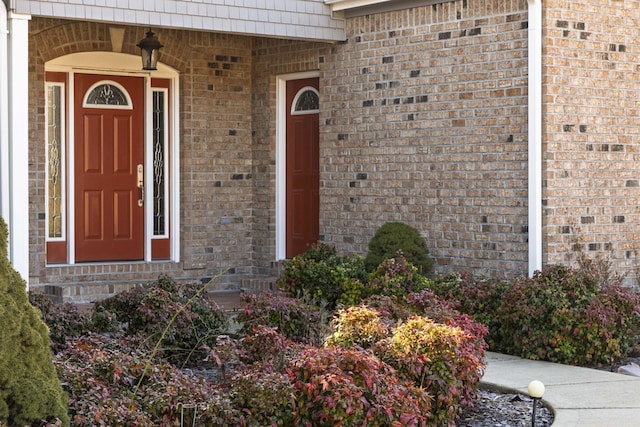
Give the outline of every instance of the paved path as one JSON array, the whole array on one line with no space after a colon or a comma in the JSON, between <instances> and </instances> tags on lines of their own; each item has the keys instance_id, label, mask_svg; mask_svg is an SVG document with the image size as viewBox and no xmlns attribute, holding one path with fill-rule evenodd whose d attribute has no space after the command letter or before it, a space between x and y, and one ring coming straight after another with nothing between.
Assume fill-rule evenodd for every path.
<instances>
[{"instance_id":1,"label":"paved path","mask_svg":"<svg viewBox=\"0 0 640 427\"><path fill-rule=\"evenodd\" d=\"M640 378L598 370L530 360L489 352L487 356L487 369L481 382L502 388L513 389L526 394L529 381L540 380L545 384L546 390L543 399L556 412L553 427L640 427Z\"/></svg>"}]
</instances>

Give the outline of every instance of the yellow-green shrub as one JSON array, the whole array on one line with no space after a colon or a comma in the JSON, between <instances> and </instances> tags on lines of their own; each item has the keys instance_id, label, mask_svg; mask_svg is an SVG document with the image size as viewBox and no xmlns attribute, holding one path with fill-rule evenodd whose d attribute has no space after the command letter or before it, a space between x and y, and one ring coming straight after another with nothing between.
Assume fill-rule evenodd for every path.
<instances>
[{"instance_id":1,"label":"yellow-green shrub","mask_svg":"<svg viewBox=\"0 0 640 427\"><path fill-rule=\"evenodd\" d=\"M474 337L458 327L436 323L426 317L414 316L396 328L391 337L379 343L375 351L381 359L396 369L400 377L413 382L419 387L424 387L433 397L430 425L437 426L455 426L454 421L460 405L468 403L465 397L474 394L483 372L484 349L476 349Z\"/></svg>"}]
</instances>

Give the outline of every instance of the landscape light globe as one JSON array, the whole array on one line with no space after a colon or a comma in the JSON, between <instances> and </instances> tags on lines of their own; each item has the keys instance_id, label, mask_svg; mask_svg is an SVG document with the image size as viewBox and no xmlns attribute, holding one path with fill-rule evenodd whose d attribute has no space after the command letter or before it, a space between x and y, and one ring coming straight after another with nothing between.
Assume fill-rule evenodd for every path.
<instances>
[{"instance_id":1,"label":"landscape light globe","mask_svg":"<svg viewBox=\"0 0 640 427\"><path fill-rule=\"evenodd\" d=\"M540 381L536 380L529 382L528 388L528 392L531 397L536 398L541 398L545 392L545 388L544 384Z\"/></svg>"}]
</instances>

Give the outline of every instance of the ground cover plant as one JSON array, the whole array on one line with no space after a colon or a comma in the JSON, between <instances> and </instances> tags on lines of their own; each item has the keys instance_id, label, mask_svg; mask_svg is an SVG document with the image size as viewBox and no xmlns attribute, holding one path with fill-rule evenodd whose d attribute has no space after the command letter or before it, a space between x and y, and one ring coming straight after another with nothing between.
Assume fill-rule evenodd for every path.
<instances>
[{"instance_id":1,"label":"ground cover plant","mask_svg":"<svg viewBox=\"0 0 640 427\"><path fill-rule=\"evenodd\" d=\"M261 425L305 426L363 425L374 426L453 426L460 406L470 404L482 372L485 348L482 327L464 329L473 323L444 302L426 302L437 297L432 293L414 294L425 282L402 256L370 275L365 273L361 259L337 256L334 250L316 246L304 262L291 260L296 269L284 274L286 278L312 277L321 271L341 287L334 297L337 310L329 324L325 298L310 298L311 288L301 284L301 299L278 292L246 296L237 317L244 325L239 335L225 333L226 318L203 297L202 284L181 285L163 276L157 281L96 305L91 313L64 312L64 306L50 306L34 297L33 302L41 304L43 316L50 324L55 366L68 394L72 425L152 426L190 425L194 415L200 425L256 426ZM354 289L344 283L358 284L358 303L372 277L380 283L373 288L383 293L368 295L364 301L372 306L344 304L340 298ZM342 342L324 338L344 329L358 339ZM339 320L342 310L363 314ZM309 262L313 275L297 268ZM414 347L408 346L418 336L428 335ZM368 327L373 327L378 332L365 339ZM330 262L318 267L317 256ZM426 317L431 314L439 316L437 321ZM471 338L471 329L480 334Z\"/></svg>"}]
</instances>

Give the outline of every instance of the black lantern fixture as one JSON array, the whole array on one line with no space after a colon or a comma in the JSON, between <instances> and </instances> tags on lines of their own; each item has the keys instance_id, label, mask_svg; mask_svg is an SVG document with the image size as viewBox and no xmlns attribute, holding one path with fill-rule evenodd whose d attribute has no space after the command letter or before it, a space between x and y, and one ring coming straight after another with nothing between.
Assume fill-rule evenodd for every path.
<instances>
[{"instance_id":1,"label":"black lantern fixture","mask_svg":"<svg viewBox=\"0 0 640 427\"><path fill-rule=\"evenodd\" d=\"M141 49L142 66L143 70L156 70L159 57L159 51L163 46L158 40L152 31L148 31L145 38L136 45Z\"/></svg>"}]
</instances>

